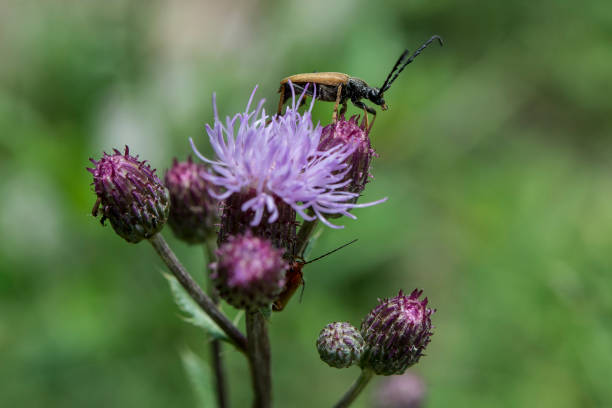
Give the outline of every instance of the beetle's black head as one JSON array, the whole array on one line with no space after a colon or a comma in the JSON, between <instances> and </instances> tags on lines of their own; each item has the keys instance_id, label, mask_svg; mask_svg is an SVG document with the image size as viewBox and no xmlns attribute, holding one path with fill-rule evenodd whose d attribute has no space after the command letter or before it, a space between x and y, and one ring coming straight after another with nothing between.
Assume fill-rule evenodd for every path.
<instances>
[{"instance_id":1,"label":"beetle's black head","mask_svg":"<svg viewBox=\"0 0 612 408\"><path fill-rule=\"evenodd\" d=\"M369 88L368 94L367 97L370 101L377 105L381 106L382 111L387 110L387 106L383 97L383 93L381 93L379 88Z\"/></svg>"}]
</instances>

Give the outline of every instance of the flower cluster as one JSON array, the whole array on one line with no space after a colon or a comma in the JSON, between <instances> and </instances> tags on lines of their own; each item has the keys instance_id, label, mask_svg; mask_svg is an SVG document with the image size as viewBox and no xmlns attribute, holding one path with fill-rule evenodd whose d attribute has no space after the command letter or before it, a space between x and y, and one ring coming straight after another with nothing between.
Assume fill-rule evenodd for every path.
<instances>
[{"instance_id":1,"label":"flower cluster","mask_svg":"<svg viewBox=\"0 0 612 408\"><path fill-rule=\"evenodd\" d=\"M102 212L102 224L107 219L122 238L133 244L147 238L186 291L225 333L233 344L250 355L258 406L266 406L264 393L269 392L269 368L264 367L269 356L264 315L271 309L280 311L288 298L302 283L303 251L318 221L332 228L343 228L329 221L344 216L354 219L353 208L373 206L387 199L357 204L370 178L370 166L375 153L371 145L368 128L354 116L347 121L342 114L339 120L324 127L313 123L311 113L316 97L316 87L309 108L302 114L298 110L305 100L308 84L297 99L290 82L293 98L284 115L268 116L263 108L263 99L252 109L256 88L251 94L244 112L221 120L213 94L214 124L205 128L216 158L208 158L201 154L191 139L192 150L205 163L175 161L165 175L165 187L148 164L129 154L127 146L124 153L105 154L90 169L97 198L93 213ZM406 297L401 290L398 296L382 300L363 320L359 330L347 322L329 323L320 333L316 343L320 358L331 367L342 368L357 365L363 369L356 391L374 374L385 375L402 374L409 367L418 362L430 340L432 309L427 308L427 298L420 300L422 291L416 290ZM246 338L216 306L216 301L207 296L185 270L159 234L167 220L178 239L192 244L204 243L211 258L209 269L214 292L232 306L246 311ZM402 399L417 407L423 396L413 392L414 399ZM218 249L213 252L215 233Z\"/></svg>"}]
</instances>

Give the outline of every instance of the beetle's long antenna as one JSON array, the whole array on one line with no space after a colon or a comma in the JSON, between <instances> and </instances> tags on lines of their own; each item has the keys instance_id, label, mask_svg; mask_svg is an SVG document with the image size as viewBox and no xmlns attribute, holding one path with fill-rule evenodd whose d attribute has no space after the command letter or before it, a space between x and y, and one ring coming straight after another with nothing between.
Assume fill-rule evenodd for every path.
<instances>
[{"instance_id":1,"label":"beetle's long antenna","mask_svg":"<svg viewBox=\"0 0 612 408\"><path fill-rule=\"evenodd\" d=\"M409 49L406 49L401 55L388 75L385 81L381 87L380 88L380 93L382 93L389 88L390 84L389 85L389 80L403 60L409 52Z\"/></svg>"},{"instance_id":2,"label":"beetle's long antenna","mask_svg":"<svg viewBox=\"0 0 612 408\"><path fill-rule=\"evenodd\" d=\"M357 241L359 239L355 239L339 247L320 256L316 258L311 260L304 263L304 265L314 262L339 250Z\"/></svg>"},{"instance_id":3,"label":"beetle's long antenna","mask_svg":"<svg viewBox=\"0 0 612 408\"><path fill-rule=\"evenodd\" d=\"M442 47L443 43L441 36L434 35L414 52L410 58L405 62L403 61L409 52L408 48L402 54L396 63L383 84L380 89L379 93L381 94L390 88L391 85L397 78L407 65L411 63L416 57L436 39L437 39ZM401 67L397 68L401 63Z\"/></svg>"}]
</instances>

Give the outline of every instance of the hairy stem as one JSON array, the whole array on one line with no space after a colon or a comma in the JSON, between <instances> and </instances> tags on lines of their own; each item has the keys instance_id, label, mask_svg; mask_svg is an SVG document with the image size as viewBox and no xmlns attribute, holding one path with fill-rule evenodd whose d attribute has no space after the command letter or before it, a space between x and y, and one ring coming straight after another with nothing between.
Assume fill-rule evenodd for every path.
<instances>
[{"instance_id":1,"label":"hairy stem","mask_svg":"<svg viewBox=\"0 0 612 408\"><path fill-rule=\"evenodd\" d=\"M214 339L211 343L211 355L215 377L215 384L218 408L225 408L229 406L225 373L224 367L221 355L222 351L221 340Z\"/></svg>"},{"instance_id":2,"label":"hairy stem","mask_svg":"<svg viewBox=\"0 0 612 408\"><path fill-rule=\"evenodd\" d=\"M218 408L225 408L229 406L229 402L225 377L225 372L221 355L222 353L222 346L221 341L217 339L213 339L210 348L212 364L215 375L215 383ZM219 303L219 297L217 291L213 286L210 277L210 271L208 267L209 264L216 261L216 256L215 252L216 246L216 236L212 233L206 240L204 244L207 266L206 264L205 273L208 279L208 290L211 298L217 306Z\"/></svg>"},{"instance_id":3,"label":"hairy stem","mask_svg":"<svg viewBox=\"0 0 612 408\"><path fill-rule=\"evenodd\" d=\"M163 237L158 233L149 239L149 241L167 266L171 271L183 287L196 302L226 334L239 351L246 352L247 348L247 342L245 337L239 330L216 306L210 297L206 295L200 287L187 272L175 255L169 247Z\"/></svg>"},{"instance_id":4,"label":"hairy stem","mask_svg":"<svg viewBox=\"0 0 612 408\"><path fill-rule=\"evenodd\" d=\"M255 397L253 408L267 408L271 407L271 388L270 353L270 348L267 327L267 322L261 312L248 312L246 315L246 320L249 360Z\"/></svg>"},{"instance_id":5,"label":"hairy stem","mask_svg":"<svg viewBox=\"0 0 612 408\"><path fill-rule=\"evenodd\" d=\"M359 377L352 385L349 389L338 402L334 406L334 408L341 408L348 407L357 397L369 382L373 375L373 371L367 369L363 369Z\"/></svg>"},{"instance_id":6,"label":"hairy stem","mask_svg":"<svg viewBox=\"0 0 612 408\"><path fill-rule=\"evenodd\" d=\"M217 406L220 408L227 408L229 405L229 400L227 392L227 384L225 380L225 371L223 367L223 360L220 355L223 351L223 347L219 339L213 339L210 344L210 355L213 365L213 369L215 373L215 385L217 393ZM204 243L204 250L206 253L206 267L204 271L208 280L208 292L215 305L219 305L219 296L210 279L210 271L207 266L212 262L216 262L217 258L215 251L217 247L217 237L212 233Z\"/></svg>"},{"instance_id":7,"label":"hairy stem","mask_svg":"<svg viewBox=\"0 0 612 408\"><path fill-rule=\"evenodd\" d=\"M304 220L300 228L298 233L297 240L295 248L295 253L294 255L298 256L302 256L305 249L308 243L310 237L318 224L318 219L314 219L313 221L308 221Z\"/></svg>"}]
</instances>

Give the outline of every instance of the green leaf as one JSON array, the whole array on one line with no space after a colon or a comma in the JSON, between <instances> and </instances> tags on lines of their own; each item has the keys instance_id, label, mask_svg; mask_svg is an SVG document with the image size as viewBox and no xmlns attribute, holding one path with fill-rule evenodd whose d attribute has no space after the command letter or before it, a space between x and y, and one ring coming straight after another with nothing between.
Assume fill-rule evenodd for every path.
<instances>
[{"instance_id":1,"label":"green leaf","mask_svg":"<svg viewBox=\"0 0 612 408\"><path fill-rule=\"evenodd\" d=\"M244 311L243 310L239 310L236 314L233 320L233 324L236 326L238 326L240 322L244 315Z\"/></svg>"},{"instance_id":2,"label":"green leaf","mask_svg":"<svg viewBox=\"0 0 612 408\"><path fill-rule=\"evenodd\" d=\"M197 407L202 408L211 408L215 407L214 386L210 368L209 365L193 352L189 349L185 349L180 354L181 359L187 376L195 395Z\"/></svg>"},{"instance_id":3,"label":"green leaf","mask_svg":"<svg viewBox=\"0 0 612 408\"><path fill-rule=\"evenodd\" d=\"M215 339L223 340L232 343L226 335L218 326L200 307L187 293L174 276L167 274L163 274L168 282L175 302L179 308L184 314L183 319L188 322L203 329Z\"/></svg>"}]
</instances>

